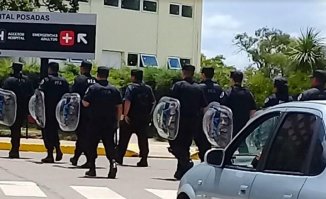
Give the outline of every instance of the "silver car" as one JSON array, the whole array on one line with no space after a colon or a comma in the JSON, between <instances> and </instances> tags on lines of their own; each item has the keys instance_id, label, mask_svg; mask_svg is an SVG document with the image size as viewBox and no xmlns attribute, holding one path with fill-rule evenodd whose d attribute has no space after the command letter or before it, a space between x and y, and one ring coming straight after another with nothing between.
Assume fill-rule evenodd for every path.
<instances>
[{"instance_id":1,"label":"silver car","mask_svg":"<svg viewBox=\"0 0 326 199\"><path fill-rule=\"evenodd\" d=\"M238 135L232 141L225 149L212 149L206 153L205 162L198 165L186 173L180 183L177 199L326 199L326 173L325 169L326 161L326 141L325 137L326 107L326 101L314 101L312 102L295 102L283 104L273 107L263 112L251 119Z\"/></svg>"}]
</instances>

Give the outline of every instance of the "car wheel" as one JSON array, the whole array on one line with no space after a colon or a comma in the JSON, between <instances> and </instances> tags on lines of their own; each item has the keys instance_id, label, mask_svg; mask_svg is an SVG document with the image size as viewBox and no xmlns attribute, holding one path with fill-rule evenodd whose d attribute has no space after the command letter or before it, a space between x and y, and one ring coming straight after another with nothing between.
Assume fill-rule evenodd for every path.
<instances>
[{"instance_id":1,"label":"car wheel","mask_svg":"<svg viewBox=\"0 0 326 199\"><path fill-rule=\"evenodd\" d=\"M177 198L178 199L191 199L186 195L188 194L182 193L180 193Z\"/></svg>"}]
</instances>

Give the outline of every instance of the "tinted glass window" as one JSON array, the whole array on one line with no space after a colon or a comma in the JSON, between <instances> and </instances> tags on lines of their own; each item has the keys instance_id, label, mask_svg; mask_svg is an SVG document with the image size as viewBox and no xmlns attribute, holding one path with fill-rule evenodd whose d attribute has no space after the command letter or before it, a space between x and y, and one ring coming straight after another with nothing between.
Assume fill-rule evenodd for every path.
<instances>
[{"instance_id":1,"label":"tinted glass window","mask_svg":"<svg viewBox=\"0 0 326 199\"><path fill-rule=\"evenodd\" d=\"M264 148L268 140L274 131L277 124L279 118L279 114L273 114L259 122L252 127L248 128L254 130L245 138L243 140L238 146L232 157L231 165L235 166L251 168L256 168Z\"/></svg>"},{"instance_id":2,"label":"tinted glass window","mask_svg":"<svg viewBox=\"0 0 326 199\"><path fill-rule=\"evenodd\" d=\"M179 5L171 4L170 5L170 14L175 15L180 15L180 6Z\"/></svg>"},{"instance_id":3,"label":"tinted glass window","mask_svg":"<svg viewBox=\"0 0 326 199\"><path fill-rule=\"evenodd\" d=\"M182 15L183 17L187 17L192 18L192 6L182 6Z\"/></svg>"},{"instance_id":4,"label":"tinted glass window","mask_svg":"<svg viewBox=\"0 0 326 199\"><path fill-rule=\"evenodd\" d=\"M169 58L168 61L169 68L173 69L177 69L181 68L180 59L178 58Z\"/></svg>"},{"instance_id":5,"label":"tinted glass window","mask_svg":"<svg viewBox=\"0 0 326 199\"><path fill-rule=\"evenodd\" d=\"M152 12L156 12L157 10L157 2L150 1L146 1L146 0L143 2L143 10Z\"/></svg>"},{"instance_id":6,"label":"tinted glass window","mask_svg":"<svg viewBox=\"0 0 326 199\"><path fill-rule=\"evenodd\" d=\"M125 9L136 10L140 10L140 0L122 0L122 4L121 7Z\"/></svg>"},{"instance_id":7,"label":"tinted glass window","mask_svg":"<svg viewBox=\"0 0 326 199\"><path fill-rule=\"evenodd\" d=\"M128 54L128 66L137 66L138 62L138 54Z\"/></svg>"},{"instance_id":8,"label":"tinted glass window","mask_svg":"<svg viewBox=\"0 0 326 199\"><path fill-rule=\"evenodd\" d=\"M187 64L191 64L191 60L189 59L180 59L181 65L183 66Z\"/></svg>"},{"instance_id":9,"label":"tinted glass window","mask_svg":"<svg viewBox=\"0 0 326 199\"><path fill-rule=\"evenodd\" d=\"M119 0L104 0L104 5L113 6L118 7L119 5Z\"/></svg>"},{"instance_id":10,"label":"tinted glass window","mask_svg":"<svg viewBox=\"0 0 326 199\"><path fill-rule=\"evenodd\" d=\"M312 159L310 166L310 175L318 175L324 171L326 164L326 144L325 129L323 125L320 125L319 128L318 132L318 136L316 140L316 143L313 144L314 149Z\"/></svg>"},{"instance_id":11,"label":"tinted glass window","mask_svg":"<svg viewBox=\"0 0 326 199\"><path fill-rule=\"evenodd\" d=\"M313 114L297 113L292 113L287 115L273 142L272 146L267 162L265 170L277 171L288 172L294 172L303 173L304 168L304 164L306 163L313 135L315 130L317 118Z\"/></svg>"},{"instance_id":12,"label":"tinted glass window","mask_svg":"<svg viewBox=\"0 0 326 199\"><path fill-rule=\"evenodd\" d=\"M154 67L158 66L158 62L156 56L150 55L143 55L141 56L142 60L142 64L141 67L147 67L154 66Z\"/></svg>"}]
</instances>

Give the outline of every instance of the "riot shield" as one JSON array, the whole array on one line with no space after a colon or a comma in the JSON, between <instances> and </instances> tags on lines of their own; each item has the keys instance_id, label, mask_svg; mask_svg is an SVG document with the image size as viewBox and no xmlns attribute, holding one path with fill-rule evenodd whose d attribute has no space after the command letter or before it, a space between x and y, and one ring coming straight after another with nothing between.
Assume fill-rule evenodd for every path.
<instances>
[{"instance_id":1,"label":"riot shield","mask_svg":"<svg viewBox=\"0 0 326 199\"><path fill-rule=\"evenodd\" d=\"M71 132L76 130L78 126L80 117L80 113L81 99L80 95L77 93L68 93L62 96L62 98L57 105L56 110L56 118L62 131Z\"/></svg>"},{"instance_id":2,"label":"riot shield","mask_svg":"<svg viewBox=\"0 0 326 199\"><path fill-rule=\"evenodd\" d=\"M17 100L16 96L14 92L2 89L0 89L0 124L2 125L9 126L9 127L13 125L15 123L17 111Z\"/></svg>"},{"instance_id":3,"label":"riot shield","mask_svg":"<svg viewBox=\"0 0 326 199\"><path fill-rule=\"evenodd\" d=\"M223 106L216 102L213 102L209 104L208 109L204 115L203 120L203 130L209 141L214 147L219 147L224 148L228 145L232 138L233 126L233 120L232 111L228 108L224 106Z\"/></svg>"},{"instance_id":4,"label":"riot shield","mask_svg":"<svg viewBox=\"0 0 326 199\"><path fill-rule=\"evenodd\" d=\"M31 98L29 102L29 111L31 115L38 125L39 126L44 129L46 122L45 103L45 99L44 94L43 92L37 89L34 94Z\"/></svg>"},{"instance_id":5,"label":"riot shield","mask_svg":"<svg viewBox=\"0 0 326 199\"><path fill-rule=\"evenodd\" d=\"M175 140L178 134L179 127L180 113L180 103L178 99L167 97L163 97L159 102L155 108L153 114L153 121L154 125L158 132L158 133L162 138L170 140Z\"/></svg>"}]
</instances>

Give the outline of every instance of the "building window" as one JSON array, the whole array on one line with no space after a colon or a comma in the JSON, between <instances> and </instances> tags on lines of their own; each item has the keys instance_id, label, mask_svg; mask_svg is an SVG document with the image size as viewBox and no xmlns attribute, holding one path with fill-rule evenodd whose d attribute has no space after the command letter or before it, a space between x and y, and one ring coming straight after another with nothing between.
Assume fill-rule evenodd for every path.
<instances>
[{"instance_id":1,"label":"building window","mask_svg":"<svg viewBox=\"0 0 326 199\"><path fill-rule=\"evenodd\" d=\"M119 6L119 0L104 0L104 5L112 6L117 7Z\"/></svg>"},{"instance_id":2,"label":"building window","mask_svg":"<svg viewBox=\"0 0 326 199\"><path fill-rule=\"evenodd\" d=\"M143 5L143 10L146 11L153 12L157 12L157 2L153 1L150 1L144 0Z\"/></svg>"},{"instance_id":3,"label":"building window","mask_svg":"<svg viewBox=\"0 0 326 199\"><path fill-rule=\"evenodd\" d=\"M180 58L176 57L169 57L168 60L168 65L169 69L180 69L181 67Z\"/></svg>"},{"instance_id":4,"label":"building window","mask_svg":"<svg viewBox=\"0 0 326 199\"><path fill-rule=\"evenodd\" d=\"M189 59L180 59L181 65L182 66L189 64L191 64L191 60Z\"/></svg>"},{"instance_id":5,"label":"building window","mask_svg":"<svg viewBox=\"0 0 326 199\"><path fill-rule=\"evenodd\" d=\"M157 58L155 55L148 55L142 54L141 57L141 67L158 67L158 63Z\"/></svg>"},{"instance_id":6,"label":"building window","mask_svg":"<svg viewBox=\"0 0 326 199\"><path fill-rule=\"evenodd\" d=\"M80 2L84 2L88 3L90 1L88 0L79 0Z\"/></svg>"},{"instance_id":7,"label":"building window","mask_svg":"<svg viewBox=\"0 0 326 199\"><path fill-rule=\"evenodd\" d=\"M128 54L128 66L137 66L138 64L138 54Z\"/></svg>"},{"instance_id":8,"label":"building window","mask_svg":"<svg viewBox=\"0 0 326 199\"><path fill-rule=\"evenodd\" d=\"M140 0L122 0L122 4L121 7L125 9L134 10L140 10Z\"/></svg>"},{"instance_id":9,"label":"building window","mask_svg":"<svg viewBox=\"0 0 326 199\"><path fill-rule=\"evenodd\" d=\"M182 8L182 16L185 17L192 18L192 14L193 16L192 11L192 6L187 6L183 5Z\"/></svg>"},{"instance_id":10,"label":"building window","mask_svg":"<svg viewBox=\"0 0 326 199\"><path fill-rule=\"evenodd\" d=\"M180 5L172 4L170 4L170 14L175 15L180 15Z\"/></svg>"}]
</instances>

